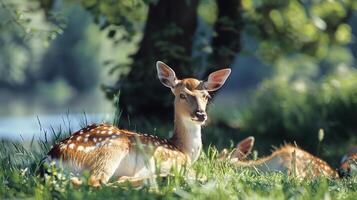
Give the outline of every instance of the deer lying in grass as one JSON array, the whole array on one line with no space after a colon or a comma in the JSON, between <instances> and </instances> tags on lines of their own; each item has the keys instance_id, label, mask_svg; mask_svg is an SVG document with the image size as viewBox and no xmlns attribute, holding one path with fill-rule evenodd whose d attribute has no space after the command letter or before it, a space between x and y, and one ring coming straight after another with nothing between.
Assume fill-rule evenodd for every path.
<instances>
[{"instance_id":1,"label":"deer lying in grass","mask_svg":"<svg viewBox=\"0 0 357 200\"><path fill-rule=\"evenodd\" d=\"M252 148L254 144L254 137L249 137L239 142L231 155L228 155L225 151L220 157L228 157L233 164L237 167L252 167L256 169L261 172L279 172L283 173L287 175L294 175L299 178L320 176L339 177L335 170L330 167L326 162L297 147L290 145L286 145L274 151L271 155L257 160L250 161L242 160L250 153Z\"/></svg>"},{"instance_id":2,"label":"deer lying in grass","mask_svg":"<svg viewBox=\"0 0 357 200\"><path fill-rule=\"evenodd\" d=\"M338 170L340 177L349 177L352 175L353 175L357 174L357 146L353 146L346 155L344 155L341 161L341 164Z\"/></svg>"},{"instance_id":3,"label":"deer lying in grass","mask_svg":"<svg viewBox=\"0 0 357 200\"><path fill-rule=\"evenodd\" d=\"M50 150L45 161L47 163L54 163L58 166L69 168L70 171L79 174L85 170L90 172L89 184L95 186L107 183L111 177L116 177L120 178L129 177L134 180L143 177L155 176L155 174L168 174L173 167L179 167L186 164L190 164L196 161L200 154L202 146L201 135L201 127L207 119L206 108L207 103L210 97L209 92L218 90L225 82L231 71L230 69L224 69L211 73L206 81L201 81L193 78L177 79L175 72L163 62L157 61L157 69L158 77L163 85L170 88L175 97L174 104L175 111L174 132L173 137L168 140L159 138L153 135L142 134L120 129L112 125L104 124L88 126L74 133L69 137L61 141ZM72 183L80 184L79 179L74 178ZM157 173L156 163L161 164Z\"/></svg>"}]
</instances>

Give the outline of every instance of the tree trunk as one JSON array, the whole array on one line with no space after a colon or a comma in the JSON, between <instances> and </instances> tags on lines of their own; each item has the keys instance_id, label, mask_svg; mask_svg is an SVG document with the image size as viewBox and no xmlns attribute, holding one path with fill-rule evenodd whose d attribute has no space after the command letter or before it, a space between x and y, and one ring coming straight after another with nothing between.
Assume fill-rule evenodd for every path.
<instances>
[{"instance_id":1,"label":"tree trunk","mask_svg":"<svg viewBox=\"0 0 357 200\"><path fill-rule=\"evenodd\" d=\"M158 117L163 120L171 119L173 114L172 104L173 100L170 90L161 84L156 75L156 61L159 60L163 61L173 68L179 78L192 74L193 70L190 66L193 37L197 24L197 12L198 0L192 0L188 1L182 0L161 0L156 3L149 4L149 8L148 17L142 41L141 41L139 50L133 56L133 62L131 70L127 76L118 82L120 93L119 107L132 118L144 116L149 117Z\"/></svg>"},{"instance_id":2,"label":"tree trunk","mask_svg":"<svg viewBox=\"0 0 357 200\"><path fill-rule=\"evenodd\" d=\"M241 7L241 0L216 0L218 11L218 16L215 25L214 29L215 33L215 37L213 37L212 46L213 51L211 56L212 68L207 69L205 74L206 76L210 73L216 70L229 67L232 63L234 59L237 54L241 49L240 37L243 27L243 23Z\"/></svg>"}]
</instances>

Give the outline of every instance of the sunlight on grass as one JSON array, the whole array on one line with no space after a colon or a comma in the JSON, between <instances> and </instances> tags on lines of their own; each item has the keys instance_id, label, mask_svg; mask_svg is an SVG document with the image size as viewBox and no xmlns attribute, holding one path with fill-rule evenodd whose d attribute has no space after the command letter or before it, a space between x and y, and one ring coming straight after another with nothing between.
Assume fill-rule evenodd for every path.
<instances>
[{"instance_id":1,"label":"sunlight on grass","mask_svg":"<svg viewBox=\"0 0 357 200\"><path fill-rule=\"evenodd\" d=\"M156 198L175 199L179 198L188 199L293 199L352 199L356 197L357 193L357 176L343 180L333 180L326 178L317 178L312 180L308 179L300 180L277 173L267 174L259 174L253 170L243 169L236 169L227 161L217 161L218 152L214 147L210 147L201 154L200 159L191 167L196 173L189 173L185 176L181 173L173 173L176 174L165 178L157 178L155 186L151 185L144 185L139 188L134 188L128 184L108 186L104 186L100 188L94 188L84 184L78 187L73 186L66 175L58 176L61 172L57 170L57 176L49 176L44 180L38 173L39 165L40 161L47 152L51 145L68 134L67 130L53 130L51 134L53 134L53 140L49 141L47 137L43 137L43 141L30 141L27 148L20 142L13 142L2 140L0 144L0 159L1 163L0 170L0 190L1 198L6 199L22 198L49 199L55 198L60 199L102 199L107 198L114 199L152 199ZM88 179L88 174L84 174L84 179Z\"/></svg>"}]
</instances>

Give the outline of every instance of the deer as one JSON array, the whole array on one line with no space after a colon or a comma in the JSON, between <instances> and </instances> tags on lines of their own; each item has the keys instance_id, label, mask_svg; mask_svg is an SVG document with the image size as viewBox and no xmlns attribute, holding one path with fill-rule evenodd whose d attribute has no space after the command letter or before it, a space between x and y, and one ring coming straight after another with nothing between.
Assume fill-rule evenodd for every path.
<instances>
[{"instance_id":1,"label":"deer","mask_svg":"<svg viewBox=\"0 0 357 200\"><path fill-rule=\"evenodd\" d=\"M227 150L223 150L220 156L222 160L222 158L227 159L236 167L250 167L255 169L260 172L266 173L273 172L279 172L289 176L295 176L299 178L313 177L320 176L324 176L333 178L337 178L338 176L337 172L326 162L319 158L296 146L290 144L286 144L272 152L272 154L266 157L261 158L256 160L245 160L251 151L253 147L254 143L254 137L251 136L245 139L238 143L236 147L231 154L227 154Z\"/></svg>"},{"instance_id":2,"label":"deer","mask_svg":"<svg viewBox=\"0 0 357 200\"><path fill-rule=\"evenodd\" d=\"M353 146L348 152L349 153L345 154L341 160L341 162L338 172L341 178L346 178L352 176L352 175L357 174L357 146Z\"/></svg>"},{"instance_id":3,"label":"deer","mask_svg":"<svg viewBox=\"0 0 357 200\"><path fill-rule=\"evenodd\" d=\"M227 160L227 158L230 162L241 161L245 161L250 154L251 154L254 144L255 138L252 136L250 136L246 138L237 143L236 147L232 150L234 151L230 151L226 148L221 151L218 156L218 160L220 161Z\"/></svg>"},{"instance_id":4,"label":"deer","mask_svg":"<svg viewBox=\"0 0 357 200\"><path fill-rule=\"evenodd\" d=\"M54 145L45 158L44 163L49 164L53 164L57 167L61 167L77 175L87 171L90 173L88 184L96 187L108 183L110 179L123 180L136 180L142 178L150 177L159 174L164 176L170 173L170 170L175 167L189 166L197 160L202 149L201 128L207 120L206 106L211 97L210 93L216 91L222 87L231 73L229 68L222 69L211 73L205 81L200 80L193 78L178 79L173 69L161 61L157 61L156 65L158 78L162 84L170 89L174 96L174 123L173 136L169 139L162 139L156 136L121 129L116 126L103 123L90 125L81 129ZM76 185L83 184L77 177L71 177L72 183ZM160 167L155 166L160 163Z\"/></svg>"}]
</instances>

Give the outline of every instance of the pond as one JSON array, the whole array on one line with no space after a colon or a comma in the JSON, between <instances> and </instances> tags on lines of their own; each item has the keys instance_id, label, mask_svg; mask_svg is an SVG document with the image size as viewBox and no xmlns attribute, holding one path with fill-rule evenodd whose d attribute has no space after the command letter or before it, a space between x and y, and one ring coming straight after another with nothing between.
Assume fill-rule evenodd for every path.
<instances>
[{"instance_id":1,"label":"pond","mask_svg":"<svg viewBox=\"0 0 357 200\"><path fill-rule=\"evenodd\" d=\"M0 138L4 138L14 140L31 140L33 136L35 139L44 138L46 133L49 138L53 135L53 131L58 132L62 131L62 132L66 133L78 130L84 126L92 123L111 122L113 118L113 114L106 113L102 113L88 114L81 113L77 114L69 114L47 115L42 115L6 117L0 117Z\"/></svg>"}]
</instances>

